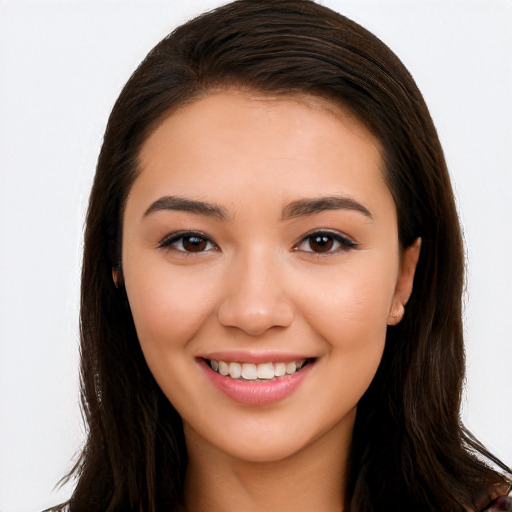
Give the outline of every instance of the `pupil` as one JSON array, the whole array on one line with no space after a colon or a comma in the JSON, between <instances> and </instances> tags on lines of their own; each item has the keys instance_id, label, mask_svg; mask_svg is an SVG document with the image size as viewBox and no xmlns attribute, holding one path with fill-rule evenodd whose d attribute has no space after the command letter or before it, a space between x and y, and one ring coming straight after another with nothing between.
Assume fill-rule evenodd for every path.
<instances>
[{"instance_id":1,"label":"pupil","mask_svg":"<svg viewBox=\"0 0 512 512\"><path fill-rule=\"evenodd\" d=\"M202 238L194 236L190 236L183 239L183 246L186 251L191 252L200 252L204 250L206 246L206 240Z\"/></svg>"},{"instance_id":2,"label":"pupil","mask_svg":"<svg viewBox=\"0 0 512 512\"><path fill-rule=\"evenodd\" d=\"M332 248L333 244L333 238L328 235L317 235L312 238L310 242L311 248L316 252L327 252Z\"/></svg>"}]
</instances>

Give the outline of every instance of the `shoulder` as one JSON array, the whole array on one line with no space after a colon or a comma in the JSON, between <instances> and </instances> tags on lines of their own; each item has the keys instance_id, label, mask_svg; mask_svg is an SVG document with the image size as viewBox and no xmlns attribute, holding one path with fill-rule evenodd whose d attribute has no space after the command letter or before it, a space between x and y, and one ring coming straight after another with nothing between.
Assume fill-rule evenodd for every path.
<instances>
[{"instance_id":1,"label":"shoulder","mask_svg":"<svg viewBox=\"0 0 512 512\"><path fill-rule=\"evenodd\" d=\"M509 483L508 488L502 490L503 494L501 494L494 498L481 512L490 512L497 511L512 512L512 496L510 496L512 489L512 483Z\"/></svg>"},{"instance_id":2,"label":"shoulder","mask_svg":"<svg viewBox=\"0 0 512 512\"><path fill-rule=\"evenodd\" d=\"M512 512L512 497L502 495L497 498L491 502L488 506L483 509L482 512L486 511L487 512L499 511L506 512Z\"/></svg>"}]
</instances>

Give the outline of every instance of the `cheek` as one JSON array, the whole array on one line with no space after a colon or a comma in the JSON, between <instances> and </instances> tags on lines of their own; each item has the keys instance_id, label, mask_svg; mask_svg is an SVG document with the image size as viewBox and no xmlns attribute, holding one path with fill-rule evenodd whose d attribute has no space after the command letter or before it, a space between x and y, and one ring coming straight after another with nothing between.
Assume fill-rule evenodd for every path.
<instances>
[{"instance_id":1,"label":"cheek","mask_svg":"<svg viewBox=\"0 0 512 512\"><path fill-rule=\"evenodd\" d=\"M380 349L384 344L387 328L387 320L392 301L395 283L395 274L392 267L384 269L377 264L343 269L343 271L332 275L327 274L316 280L304 288L308 292L302 295L302 311L310 324L334 347L339 347L345 350L363 350L367 345L369 349L375 345Z\"/></svg>"},{"instance_id":2,"label":"cheek","mask_svg":"<svg viewBox=\"0 0 512 512\"><path fill-rule=\"evenodd\" d=\"M369 387L379 366L385 346L387 327L386 321L392 297L393 285L391 280L367 271L365 274L357 273L351 276L345 275L329 293L310 293L304 300L302 309L309 325L321 336L328 347L328 363L323 368L323 378L337 390L344 390L333 395L326 394L316 397L317 410L336 410L347 411L354 407Z\"/></svg>"},{"instance_id":3,"label":"cheek","mask_svg":"<svg viewBox=\"0 0 512 512\"><path fill-rule=\"evenodd\" d=\"M171 273L166 269L158 270L158 266L152 266L150 271L134 273L134 280L126 279L126 288L129 302L140 343L146 355L151 351L171 351L175 348L186 346L188 342L201 327L209 316L213 308L212 287L211 283L207 286L201 276L182 276L178 273Z\"/></svg>"}]
</instances>

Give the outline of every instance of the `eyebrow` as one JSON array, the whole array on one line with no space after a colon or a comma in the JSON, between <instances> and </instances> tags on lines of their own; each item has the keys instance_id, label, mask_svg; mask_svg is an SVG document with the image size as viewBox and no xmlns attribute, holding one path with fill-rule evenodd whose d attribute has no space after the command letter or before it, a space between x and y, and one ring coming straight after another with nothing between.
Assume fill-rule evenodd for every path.
<instances>
[{"instance_id":1,"label":"eyebrow","mask_svg":"<svg viewBox=\"0 0 512 512\"><path fill-rule=\"evenodd\" d=\"M282 213L282 219L288 219L303 216L310 215L328 210L353 210L361 213L373 221L373 216L369 210L363 205L352 198L344 196L329 196L320 198L304 199L294 201L284 207Z\"/></svg>"},{"instance_id":2,"label":"eyebrow","mask_svg":"<svg viewBox=\"0 0 512 512\"><path fill-rule=\"evenodd\" d=\"M301 199L290 203L285 206L282 211L282 219L288 219L315 214L323 211L332 210L349 210L358 211L373 221L373 217L370 211L360 203L352 198L344 196L329 196L309 199ZM183 211L215 218L222 220L227 220L229 216L225 208L216 204L178 196L164 196L153 202L145 212L144 217L158 211Z\"/></svg>"},{"instance_id":3,"label":"eyebrow","mask_svg":"<svg viewBox=\"0 0 512 512\"><path fill-rule=\"evenodd\" d=\"M176 211L183 211L215 218L222 220L226 220L228 216L226 209L223 207L215 204L187 198L179 196L164 196L153 202L145 212L144 218L154 212L167 210Z\"/></svg>"}]
</instances>

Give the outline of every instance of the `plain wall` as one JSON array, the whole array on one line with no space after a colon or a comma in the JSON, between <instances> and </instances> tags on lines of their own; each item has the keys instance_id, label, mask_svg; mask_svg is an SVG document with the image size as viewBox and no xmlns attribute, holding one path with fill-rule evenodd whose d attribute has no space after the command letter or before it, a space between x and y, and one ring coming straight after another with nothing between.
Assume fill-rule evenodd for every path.
<instances>
[{"instance_id":1,"label":"plain wall","mask_svg":"<svg viewBox=\"0 0 512 512\"><path fill-rule=\"evenodd\" d=\"M213 0L121 1L4 1L0 3L0 512L37 511L66 499L71 494L72 484L52 493L53 486L69 470L83 440L78 400L78 305L81 244L85 207L107 118L120 89L148 50L176 25L218 2ZM452 175L467 245L468 273L466 313L468 379L463 418L476 435L507 463L512 465L512 384L512 98L512 2L508 0L328 1L321 2L354 19L383 39L403 59L424 94L437 127Z\"/></svg>"}]
</instances>

